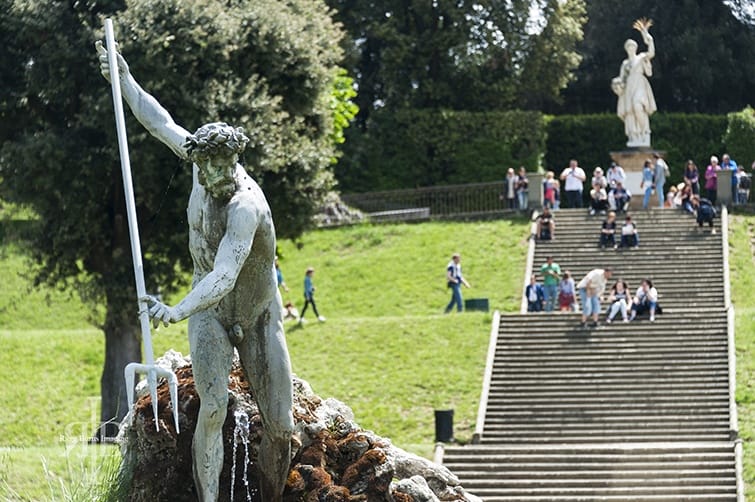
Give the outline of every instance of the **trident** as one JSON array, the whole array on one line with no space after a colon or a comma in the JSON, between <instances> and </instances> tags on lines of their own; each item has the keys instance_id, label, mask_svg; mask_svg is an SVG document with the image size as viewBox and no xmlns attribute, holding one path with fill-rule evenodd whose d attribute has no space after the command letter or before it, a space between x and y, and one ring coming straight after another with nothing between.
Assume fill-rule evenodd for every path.
<instances>
[{"instance_id":1,"label":"trident","mask_svg":"<svg viewBox=\"0 0 755 502\"><path fill-rule=\"evenodd\" d=\"M134 402L133 395L136 372L145 373L152 402L156 428L159 432L157 390L157 377L167 378L169 386L176 432L179 433L177 388L177 377L172 371L155 365L151 338L150 325L147 303L140 299L146 297L146 291L133 189L121 92L119 81L119 69L115 45L112 20L108 17L105 21L105 34L116 123L118 142L126 203L132 254L138 302L138 309L146 364L132 363L127 365L124 372L126 382L129 408Z\"/></svg>"}]
</instances>

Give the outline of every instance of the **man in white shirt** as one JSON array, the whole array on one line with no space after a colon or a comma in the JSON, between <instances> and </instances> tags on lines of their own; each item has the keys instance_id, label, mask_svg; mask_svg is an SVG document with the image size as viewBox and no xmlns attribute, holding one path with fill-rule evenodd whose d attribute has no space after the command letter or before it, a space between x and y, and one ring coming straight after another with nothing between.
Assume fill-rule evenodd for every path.
<instances>
[{"instance_id":1,"label":"man in white shirt","mask_svg":"<svg viewBox=\"0 0 755 502\"><path fill-rule=\"evenodd\" d=\"M600 313L600 301L605 289L607 282L612 276L612 268L606 268L604 269L594 269L587 274L577 285L582 307L582 317L581 326L586 327L588 317L592 316L593 321L590 325L594 327L598 325L598 317Z\"/></svg>"},{"instance_id":2,"label":"man in white shirt","mask_svg":"<svg viewBox=\"0 0 755 502\"><path fill-rule=\"evenodd\" d=\"M625 172L622 167L614 162L612 162L610 167L607 172L606 176L609 186L611 190L615 188L618 183L625 184L626 178Z\"/></svg>"},{"instance_id":3,"label":"man in white shirt","mask_svg":"<svg viewBox=\"0 0 755 502\"><path fill-rule=\"evenodd\" d=\"M586 175L583 169L579 167L576 160L572 159L568 168L567 168L560 174L560 179L565 182L564 186L566 197L568 207L575 208L582 208L582 200L583 184L586 180Z\"/></svg>"}]
</instances>

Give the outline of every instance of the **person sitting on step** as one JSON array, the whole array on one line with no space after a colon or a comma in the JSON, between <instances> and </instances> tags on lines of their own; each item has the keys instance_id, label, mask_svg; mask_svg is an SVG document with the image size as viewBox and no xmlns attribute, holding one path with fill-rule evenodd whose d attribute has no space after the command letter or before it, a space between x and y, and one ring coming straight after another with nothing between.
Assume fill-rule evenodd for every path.
<instances>
[{"instance_id":1,"label":"person sitting on step","mask_svg":"<svg viewBox=\"0 0 755 502\"><path fill-rule=\"evenodd\" d=\"M617 182L615 187L608 193L609 206L618 213L627 212L631 198L631 194L629 190L625 188L621 182Z\"/></svg>"},{"instance_id":2,"label":"person sitting on step","mask_svg":"<svg viewBox=\"0 0 755 502\"><path fill-rule=\"evenodd\" d=\"M536 238L541 241L554 240L555 238L555 222L552 214L549 208L546 205L536 219L537 223L536 226Z\"/></svg>"},{"instance_id":3,"label":"person sitting on step","mask_svg":"<svg viewBox=\"0 0 755 502\"><path fill-rule=\"evenodd\" d=\"M616 215L614 211L610 211L602 224L600 238L600 248L604 249L608 247L616 248L616 242L615 238L616 230Z\"/></svg>"},{"instance_id":4,"label":"person sitting on step","mask_svg":"<svg viewBox=\"0 0 755 502\"><path fill-rule=\"evenodd\" d=\"M620 279L612 286L608 301L609 305L607 313L606 323L610 324L616 315L620 312L624 322L629 322L628 317L628 309L630 308L631 300L631 295L627 283Z\"/></svg>"},{"instance_id":5,"label":"person sitting on step","mask_svg":"<svg viewBox=\"0 0 755 502\"><path fill-rule=\"evenodd\" d=\"M680 206L683 211L690 214L694 214L695 210L692 204L692 198L694 195L692 186L688 180L684 180L686 182L680 183L681 187L678 186L679 190Z\"/></svg>"},{"instance_id":6,"label":"person sitting on step","mask_svg":"<svg viewBox=\"0 0 755 502\"><path fill-rule=\"evenodd\" d=\"M539 312L543 310L545 300L544 291L542 285L537 282L535 274L531 274L530 282L525 289L525 296L527 299L528 307L527 312Z\"/></svg>"},{"instance_id":7,"label":"person sitting on step","mask_svg":"<svg viewBox=\"0 0 755 502\"><path fill-rule=\"evenodd\" d=\"M633 321L637 315L641 315L648 311L650 322L654 322L656 314L663 313L658 301L659 295L657 290L650 279L644 279L637 290L631 305L631 315L629 320Z\"/></svg>"},{"instance_id":8,"label":"person sitting on step","mask_svg":"<svg viewBox=\"0 0 755 502\"><path fill-rule=\"evenodd\" d=\"M590 193L591 198L590 203L591 208L589 213L591 216L596 214L596 212L603 214L609 209L608 195L605 188L599 184L596 183Z\"/></svg>"},{"instance_id":9,"label":"person sitting on step","mask_svg":"<svg viewBox=\"0 0 755 502\"><path fill-rule=\"evenodd\" d=\"M629 247L633 248L639 246L639 239L638 232L636 226L632 220L631 215L626 215L624 223L621 228L621 240L620 245L622 248Z\"/></svg>"}]
</instances>

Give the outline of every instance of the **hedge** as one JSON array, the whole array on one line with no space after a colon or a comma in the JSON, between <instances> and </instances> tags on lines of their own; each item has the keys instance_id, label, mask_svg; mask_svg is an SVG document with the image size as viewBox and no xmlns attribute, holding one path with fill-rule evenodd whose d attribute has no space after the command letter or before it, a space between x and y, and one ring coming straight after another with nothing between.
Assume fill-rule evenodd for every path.
<instances>
[{"instance_id":1,"label":"hedge","mask_svg":"<svg viewBox=\"0 0 755 502\"><path fill-rule=\"evenodd\" d=\"M751 163L755 162L755 109L748 107L740 112L730 113L728 116L728 125L725 138L726 145L731 157L739 163L744 165L745 169L750 172Z\"/></svg>"},{"instance_id":2,"label":"hedge","mask_svg":"<svg viewBox=\"0 0 755 502\"><path fill-rule=\"evenodd\" d=\"M507 168L523 165L529 170L541 168L559 173L575 157L589 175L597 165L605 167L610 164L610 151L627 149L622 120L612 114L547 116L537 112L512 111L500 112L473 112L409 109L391 113L381 110L372 113L366 133L355 129L351 131L344 157L335 170L343 192L359 192L502 180ZM712 154L720 156L728 145L732 158L748 166L755 156L755 112L750 107L742 112L725 115L658 113L651 118L653 148L666 152L666 159L671 169L673 182L681 181L686 159L693 159L703 170Z\"/></svg>"},{"instance_id":3,"label":"hedge","mask_svg":"<svg viewBox=\"0 0 755 502\"><path fill-rule=\"evenodd\" d=\"M567 165L570 158L576 158L589 175L596 165L605 168L611 163L610 151L624 150L626 143L622 121L612 113L598 115L575 115L555 116L548 119L548 135L544 168L560 173ZM725 151L723 139L727 129L727 116L722 115L658 113L651 116L652 148L666 152L666 159L672 173L671 180L677 182L682 180L684 167L688 159L694 160L702 170L708 165L710 156L714 154L719 156Z\"/></svg>"},{"instance_id":4,"label":"hedge","mask_svg":"<svg viewBox=\"0 0 755 502\"><path fill-rule=\"evenodd\" d=\"M344 157L335 170L342 190L346 192L356 192L418 187L460 183L492 181L502 179L507 168L523 165L531 170L540 165L545 147L545 118L541 113L520 111L498 112L475 112L409 109L391 113L376 111L370 119L368 134L350 135Z\"/></svg>"}]
</instances>

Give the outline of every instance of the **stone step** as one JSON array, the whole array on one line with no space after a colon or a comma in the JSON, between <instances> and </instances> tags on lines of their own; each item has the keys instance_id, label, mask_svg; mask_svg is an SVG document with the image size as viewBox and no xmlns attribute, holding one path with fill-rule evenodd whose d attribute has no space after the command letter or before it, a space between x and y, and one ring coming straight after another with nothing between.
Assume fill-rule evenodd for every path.
<instances>
[{"instance_id":1,"label":"stone step","mask_svg":"<svg viewBox=\"0 0 755 502\"><path fill-rule=\"evenodd\" d=\"M643 342L633 341L604 341L588 343L572 343L544 340L531 340L529 344L519 341L514 345L505 341L499 341L497 345L497 353L503 354L507 353L519 355L531 355L536 356L542 353L562 353L567 352L573 354L580 352L595 354L602 351L610 353L634 351L643 353L658 352L690 352L703 350L712 351L726 351L727 347L724 340L690 342L687 346L679 346L677 341L647 341Z\"/></svg>"},{"instance_id":2,"label":"stone step","mask_svg":"<svg viewBox=\"0 0 755 502\"><path fill-rule=\"evenodd\" d=\"M607 426L614 423L620 424L627 423L637 423L639 428L646 423L668 423L672 424L691 423L697 423L720 424L725 422L728 426L729 415L727 410L723 412L703 414L699 413L692 415L659 414L651 417L643 414L637 414L625 413L620 416L609 416L605 415L601 417L600 423ZM495 414L490 413L486 418L486 427L521 426L526 427L536 425L559 425L565 427L584 423L588 424L596 422L586 422L582 415L560 415L550 416L546 415L534 416Z\"/></svg>"},{"instance_id":3,"label":"stone step","mask_svg":"<svg viewBox=\"0 0 755 502\"><path fill-rule=\"evenodd\" d=\"M619 431L612 433L603 430L597 429L593 431L560 432L543 430L530 433L506 433L484 432L483 437L484 443L529 444L561 444L594 442L604 442L608 443L628 441L726 441L731 437L728 431L712 431L705 433L693 430L684 432L663 430L659 431L645 431L637 432L629 430Z\"/></svg>"},{"instance_id":4,"label":"stone step","mask_svg":"<svg viewBox=\"0 0 755 502\"><path fill-rule=\"evenodd\" d=\"M601 495L597 494L572 496L572 495L520 496L522 495L486 495L483 500L486 502L679 502L683 501L690 502L698 501L711 502L734 502L736 496L728 492L727 493L717 494L712 493L699 495L691 494L685 494L682 499L677 495L643 495L635 497L630 497L626 495Z\"/></svg>"},{"instance_id":5,"label":"stone step","mask_svg":"<svg viewBox=\"0 0 755 502\"><path fill-rule=\"evenodd\" d=\"M520 433L535 432L543 430L551 430L549 426L557 426L566 431L590 431L603 430L609 432L615 432L620 430L633 429L639 433L643 431L686 431L710 428L716 432L729 432L729 421L722 419L714 422L700 419L682 421L657 419L653 421L624 419L623 421L615 420L608 422L582 422L575 421L571 422L563 421L557 423L496 423L486 424L485 431L485 437L489 433Z\"/></svg>"},{"instance_id":6,"label":"stone step","mask_svg":"<svg viewBox=\"0 0 755 502\"><path fill-rule=\"evenodd\" d=\"M606 488L602 487L581 489L573 488L558 490L542 489L523 492L519 489L485 490L469 490L486 502L523 501L532 502L537 501L560 502L588 501L592 502L605 501L638 501L653 502L702 500L708 502L716 502L721 501L734 502L736 498L736 487L733 479L729 487L715 486L693 486L664 487L642 486L631 488Z\"/></svg>"},{"instance_id":7,"label":"stone step","mask_svg":"<svg viewBox=\"0 0 755 502\"><path fill-rule=\"evenodd\" d=\"M516 477L507 478L515 481L520 479L533 481L538 479L553 480L572 480L576 478L603 477L609 472L611 479L619 480L636 479L641 476L643 480L668 479L668 471L662 468L663 464L646 463L641 469L629 469L617 470L600 464L593 469L567 470L557 470L543 471L535 469L516 471ZM489 480L500 481L500 473L496 471L496 464L446 464L446 467L474 482ZM704 476L711 478L728 478L735 475L735 469L722 462L719 467L714 466L708 467L702 473L699 469L689 468L674 469L675 479L694 480ZM638 474L638 470L646 471Z\"/></svg>"},{"instance_id":8,"label":"stone step","mask_svg":"<svg viewBox=\"0 0 755 502\"><path fill-rule=\"evenodd\" d=\"M627 384L622 386L614 386L598 388L594 386L573 387L566 396L563 389L548 387L538 389L524 388L513 389L509 387L497 386L491 388L488 398L490 402L499 402L503 400L528 398L539 399L546 398L555 399L559 398L568 399L574 399L586 397L616 397L620 396L625 398L637 396L646 397L659 397L668 398L671 391L674 396L720 396L723 385L710 386L684 385L665 386L661 387L653 386L631 385Z\"/></svg>"},{"instance_id":9,"label":"stone step","mask_svg":"<svg viewBox=\"0 0 755 502\"><path fill-rule=\"evenodd\" d=\"M566 488L578 488L582 487L616 489L640 486L648 482L652 482L655 488L684 485L689 486L723 486L730 489L732 480L732 473L728 472L724 475L712 475L708 470L693 472L685 476L674 475L673 477L645 476L641 473L629 471L628 475L606 479L584 476L577 477L571 476L504 479L475 478L467 477L465 485L473 484L478 490L486 488L500 488L511 489L516 488L539 489L552 489L556 486ZM605 476L606 472L601 475Z\"/></svg>"},{"instance_id":10,"label":"stone step","mask_svg":"<svg viewBox=\"0 0 755 502\"><path fill-rule=\"evenodd\" d=\"M685 369L695 367L700 371L713 370L728 366L728 362L722 358L708 360L687 358L683 360L671 361L660 359L649 361L641 357L636 358L616 360L612 358L594 359L590 366L586 366L584 361L579 360L573 361L548 361L548 362L535 360L523 361L504 359L498 360L493 368L494 373L498 370L497 366L502 366L503 371L516 369L522 371L529 369L539 369L544 372L571 372L576 371L583 374L614 369L622 369L639 367L644 370L651 368L655 370L669 371L680 367Z\"/></svg>"}]
</instances>

